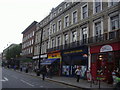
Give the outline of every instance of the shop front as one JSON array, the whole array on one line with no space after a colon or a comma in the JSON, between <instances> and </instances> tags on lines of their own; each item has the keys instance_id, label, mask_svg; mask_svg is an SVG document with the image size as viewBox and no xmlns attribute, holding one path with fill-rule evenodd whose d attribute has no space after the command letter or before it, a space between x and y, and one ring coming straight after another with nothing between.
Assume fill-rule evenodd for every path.
<instances>
[{"instance_id":1,"label":"shop front","mask_svg":"<svg viewBox=\"0 0 120 90\"><path fill-rule=\"evenodd\" d=\"M33 58L33 68L36 73L37 68L38 70L39 68L39 55L35 55L37 56L33 56L32 60ZM48 55L47 57L47 54L43 54L40 56L41 60L47 59Z\"/></svg>"},{"instance_id":2,"label":"shop front","mask_svg":"<svg viewBox=\"0 0 120 90\"><path fill-rule=\"evenodd\" d=\"M43 60L42 59L41 65L43 66L47 66L48 68L52 68L52 72L54 72L51 74L56 75L60 75L60 67L61 55L60 51L55 51L57 52L52 52L48 53L48 58Z\"/></svg>"},{"instance_id":3,"label":"shop front","mask_svg":"<svg viewBox=\"0 0 120 90\"><path fill-rule=\"evenodd\" d=\"M109 83L112 83L112 71L115 69L119 69L120 71L120 42L116 42L116 43L109 44L97 46L92 46L90 47L91 59L91 72L93 79L95 79L98 77L104 78L101 80L106 81Z\"/></svg>"},{"instance_id":4,"label":"shop front","mask_svg":"<svg viewBox=\"0 0 120 90\"><path fill-rule=\"evenodd\" d=\"M73 76L71 77L75 76L75 71L78 65L79 66L81 67L82 74L81 72L81 78L85 78L85 74L88 66L88 47L86 46L83 46L75 48L62 51L62 75L67 76Z\"/></svg>"}]
</instances>

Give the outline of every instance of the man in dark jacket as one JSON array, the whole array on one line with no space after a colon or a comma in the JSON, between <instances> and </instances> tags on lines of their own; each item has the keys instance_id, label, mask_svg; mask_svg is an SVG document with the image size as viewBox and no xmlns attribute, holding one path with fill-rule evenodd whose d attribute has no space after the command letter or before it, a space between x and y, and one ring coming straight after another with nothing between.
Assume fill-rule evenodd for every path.
<instances>
[{"instance_id":1,"label":"man in dark jacket","mask_svg":"<svg viewBox=\"0 0 120 90\"><path fill-rule=\"evenodd\" d=\"M42 67L40 71L42 75L42 80L45 80L45 76L47 72L45 65L44 67Z\"/></svg>"}]
</instances>

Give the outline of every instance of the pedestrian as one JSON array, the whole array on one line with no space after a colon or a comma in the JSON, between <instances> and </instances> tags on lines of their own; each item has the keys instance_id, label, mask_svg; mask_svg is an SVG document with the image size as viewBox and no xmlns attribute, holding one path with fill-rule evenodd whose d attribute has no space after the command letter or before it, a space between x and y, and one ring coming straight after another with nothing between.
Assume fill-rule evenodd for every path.
<instances>
[{"instance_id":1,"label":"pedestrian","mask_svg":"<svg viewBox=\"0 0 120 90\"><path fill-rule=\"evenodd\" d=\"M46 67L43 67L40 71L42 75L42 80L45 80L45 76L47 72Z\"/></svg>"},{"instance_id":2,"label":"pedestrian","mask_svg":"<svg viewBox=\"0 0 120 90\"><path fill-rule=\"evenodd\" d=\"M49 69L47 65L46 67L46 71L47 71L46 76L48 79L49 75Z\"/></svg>"},{"instance_id":3,"label":"pedestrian","mask_svg":"<svg viewBox=\"0 0 120 90\"><path fill-rule=\"evenodd\" d=\"M78 67L77 68L75 71L75 73L77 77L77 82L79 82L80 77L81 73L81 69L82 68Z\"/></svg>"},{"instance_id":4,"label":"pedestrian","mask_svg":"<svg viewBox=\"0 0 120 90\"><path fill-rule=\"evenodd\" d=\"M49 71L50 78L52 78L52 72L53 74L52 66L50 66Z\"/></svg>"},{"instance_id":5,"label":"pedestrian","mask_svg":"<svg viewBox=\"0 0 120 90\"><path fill-rule=\"evenodd\" d=\"M16 65L14 65L14 70L16 70Z\"/></svg>"},{"instance_id":6,"label":"pedestrian","mask_svg":"<svg viewBox=\"0 0 120 90\"><path fill-rule=\"evenodd\" d=\"M20 66L20 70L22 73L22 66Z\"/></svg>"},{"instance_id":7,"label":"pedestrian","mask_svg":"<svg viewBox=\"0 0 120 90\"><path fill-rule=\"evenodd\" d=\"M116 74L116 70L113 70L112 75L113 81L113 85L117 84L116 83L116 76L117 78Z\"/></svg>"}]
</instances>

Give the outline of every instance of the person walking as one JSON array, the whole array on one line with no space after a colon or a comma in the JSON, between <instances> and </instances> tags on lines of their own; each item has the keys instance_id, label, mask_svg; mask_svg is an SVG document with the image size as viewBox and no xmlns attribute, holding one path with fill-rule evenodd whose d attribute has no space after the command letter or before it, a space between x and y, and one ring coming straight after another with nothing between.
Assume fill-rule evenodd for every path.
<instances>
[{"instance_id":1,"label":"person walking","mask_svg":"<svg viewBox=\"0 0 120 90\"><path fill-rule=\"evenodd\" d=\"M46 76L48 79L49 75L49 68L50 67L46 66L46 71L47 71Z\"/></svg>"},{"instance_id":2,"label":"person walking","mask_svg":"<svg viewBox=\"0 0 120 90\"><path fill-rule=\"evenodd\" d=\"M113 81L113 85L117 84L116 83L116 76L117 78L116 74L116 70L113 70L112 75Z\"/></svg>"},{"instance_id":3,"label":"person walking","mask_svg":"<svg viewBox=\"0 0 120 90\"><path fill-rule=\"evenodd\" d=\"M78 68L75 70L76 77L77 75L77 81L78 83L80 78L81 72L81 71L80 67L76 67Z\"/></svg>"},{"instance_id":4,"label":"person walking","mask_svg":"<svg viewBox=\"0 0 120 90\"><path fill-rule=\"evenodd\" d=\"M49 77L52 78L52 72L53 74L52 66L50 66L49 71Z\"/></svg>"},{"instance_id":5,"label":"person walking","mask_svg":"<svg viewBox=\"0 0 120 90\"><path fill-rule=\"evenodd\" d=\"M43 67L40 72L41 72L42 76L42 80L44 81L45 80L45 76L47 72L46 67Z\"/></svg>"}]
</instances>

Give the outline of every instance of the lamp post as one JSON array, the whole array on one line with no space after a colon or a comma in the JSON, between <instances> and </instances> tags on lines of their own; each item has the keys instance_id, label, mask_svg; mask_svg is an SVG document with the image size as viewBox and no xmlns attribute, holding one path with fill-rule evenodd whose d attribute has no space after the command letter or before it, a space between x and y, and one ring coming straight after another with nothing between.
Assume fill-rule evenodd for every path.
<instances>
[{"instance_id":1,"label":"lamp post","mask_svg":"<svg viewBox=\"0 0 120 90\"><path fill-rule=\"evenodd\" d=\"M41 28L41 34L39 48L40 46L39 51L39 62L38 67L40 71L40 69L41 58L41 54L42 42L43 30L43 28Z\"/></svg>"}]
</instances>

